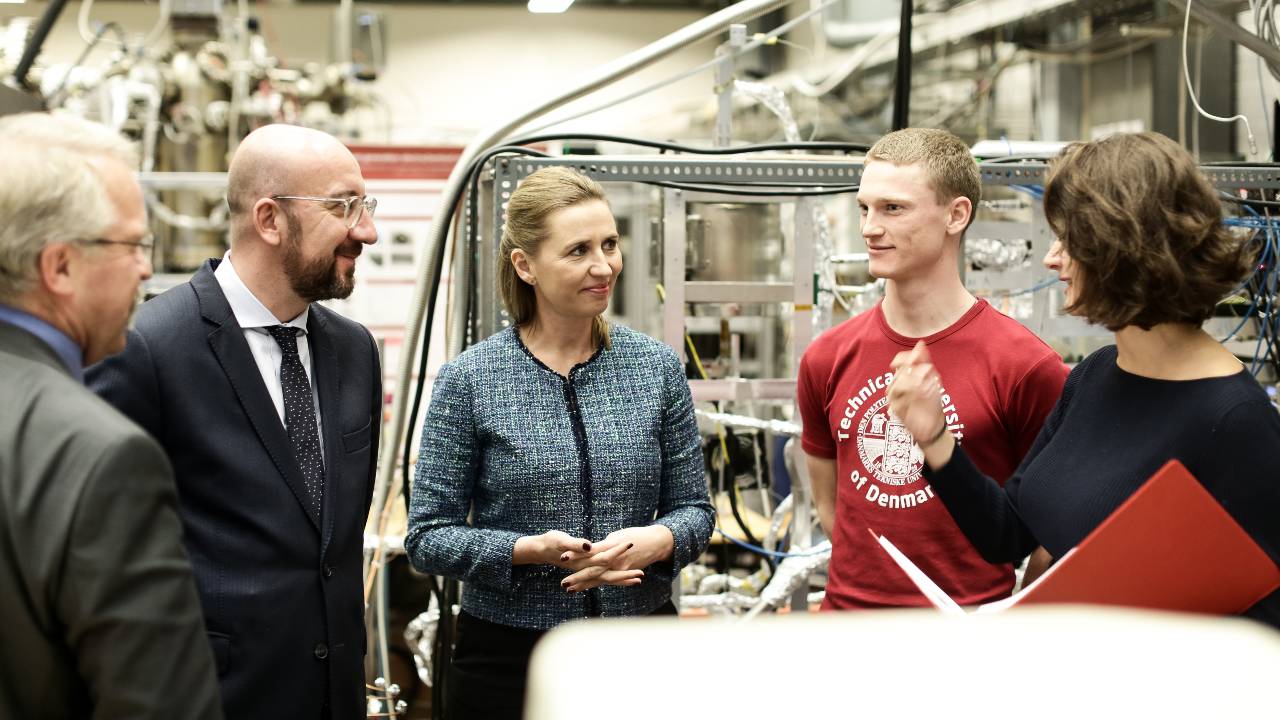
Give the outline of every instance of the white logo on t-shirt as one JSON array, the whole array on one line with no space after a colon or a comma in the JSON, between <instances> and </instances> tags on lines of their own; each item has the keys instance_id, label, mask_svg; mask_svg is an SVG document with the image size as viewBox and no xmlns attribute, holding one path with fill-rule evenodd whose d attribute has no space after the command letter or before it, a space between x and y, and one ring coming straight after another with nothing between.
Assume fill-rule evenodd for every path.
<instances>
[{"instance_id":1,"label":"white logo on t-shirt","mask_svg":"<svg viewBox=\"0 0 1280 720\"><path fill-rule=\"evenodd\" d=\"M926 484L919 488L908 488L902 494L888 492L888 488L912 485L920 479L924 460L922 452L907 429L888 409L886 390L893 377L893 372L870 378L848 399L836 433L838 443L853 438L860 464L871 476L865 476L855 467L849 476L859 492L865 490L865 499L869 502L892 509L911 508L926 502L933 497L932 489ZM950 396L944 389L940 398L947 427L958 442L962 442L964 426Z\"/></svg>"},{"instance_id":2,"label":"white logo on t-shirt","mask_svg":"<svg viewBox=\"0 0 1280 720\"><path fill-rule=\"evenodd\" d=\"M863 464L881 483L898 486L913 482L919 478L923 460L923 454L904 425L888 411L887 397L882 397L875 403L867 407L857 426L856 439L857 450Z\"/></svg>"}]
</instances>

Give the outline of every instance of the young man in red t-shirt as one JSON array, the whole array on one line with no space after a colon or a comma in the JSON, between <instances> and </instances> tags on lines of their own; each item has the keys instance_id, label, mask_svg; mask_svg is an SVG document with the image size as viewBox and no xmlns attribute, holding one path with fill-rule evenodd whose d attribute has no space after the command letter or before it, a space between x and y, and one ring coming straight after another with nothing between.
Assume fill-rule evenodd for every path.
<instances>
[{"instance_id":1,"label":"young man in red t-shirt","mask_svg":"<svg viewBox=\"0 0 1280 720\"><path fill-rule=\"evenodd\" d=\"M1057 354L1027 329L967 292L958 274L962 236L972 220L981 191L980 175L967 147L955 136L943 130L911 128L888 134L868 151L858 195L871 275L887 280L882 303L826 332L812 343L801 360L797 394L804 427L802 441L820 520L833 544L824 609L926 605L926 600L865 529L885 535L960 604L978 604L1009 595L1014 581L1012 566L987 564L974 550L920 474L923 456L915 440L888 410L886 389L893 376L890 364L895 355L924 340L945 384L941 397L947 428L985 473L1002 481L1013 473L1060 394L1068 371Z\"/></svg>"}]
</instances>

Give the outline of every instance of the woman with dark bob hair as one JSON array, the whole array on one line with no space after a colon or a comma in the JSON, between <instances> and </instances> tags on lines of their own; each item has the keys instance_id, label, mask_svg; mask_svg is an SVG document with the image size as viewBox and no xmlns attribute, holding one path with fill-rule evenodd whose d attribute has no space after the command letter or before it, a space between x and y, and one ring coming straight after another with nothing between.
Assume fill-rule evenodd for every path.
<instances>
[{"instance_id":1,"label":"woman with dark bob hair","mask_svg":"<svg viewBox=\"0 0 1280 720\"><path fill-rule=\"evenodd\" d=\"M574 618L675 614L670 598L676 572L703 553L713 528L698 431L683 365L669 346L631 329L607 323L602 317L622 266L620 238L603 189L583 173L552 166L529 175L510 196L499 255L498 286L513 324L467 350L439 370L423 431L405 545L414 567L464 582L446 711L449 718L518 718L521 714L529 657L536 640L549 629Z\"/></svg>"},{"instance_id":2,"label":"woman with dark bob hair","mask_svg":"<svg viewBox=\"0 0 1280 720\"><path fill-rule=\"evenodd\" d=\"M1218 302L1238 285L1252 265L1243 243L1223 226L1220 200L1189 154L1170 139L1153 133L1119 135L1069 146L1052 162L1044 194L1045 215L1058 238L1043 262L1066 283L1066 310L1115 332L1115 343L1086 357L1069 375L1060 399L1015 475L1002 488L978 471L945 428L938 401L939 377L922 345L897 357L893 364L896 375L889 395L892 409L916 438L935 438L923 444L927 478L967 536L988 562L1010 562L1041 544L1056 558L1075 546L1165 463L1176 457L1273 559L1280 559L1280 483L1273 458L1280 447L1280 416L1259 384L1230 352L1200 328ZM1247 616L1280 628L1280 594L1277 590L1246 611Z\"/></svg>"}]
</instances>

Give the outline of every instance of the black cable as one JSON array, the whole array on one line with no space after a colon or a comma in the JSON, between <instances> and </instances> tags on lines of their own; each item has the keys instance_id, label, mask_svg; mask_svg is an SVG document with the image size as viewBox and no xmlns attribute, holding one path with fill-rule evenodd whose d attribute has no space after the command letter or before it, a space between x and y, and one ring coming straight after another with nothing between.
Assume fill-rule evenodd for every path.
<instances>
[{"instance_id":1,"label":"black cable","mask_svg":"<svg viewBox=\"0 0 1280 720\"><path fill-rule=\"evenodd\" d=\"M41 50L53 26L61 14L66 4L66 0L51 0L45 11L41 16L33 33L12 73L12 78L16 87L28 90L27 76Z\"/></svg>"},{"instance_id":2,"label":"black cable","mask_svg":"<svg viewBox=\"0 0 1280 720\"><path fill-rule=\"evenodd\" d=\"M1235 167L1258 168L1267 168L1280 169L1280 163L1265 161L1211 161L1200 163L1201 167Z\"/></svg>"},{"instance_id":3,"label":"black cable","mask_svg":"<svg viewBox=\"0 0 1280 720\"><path fill-rule=\"evenodd\" d=\"M466 227L467 252L473 252L478 243L479 215L479 183L480 171L489 160L503 154L520 154L543 158L552 157L547 153L516 145L503 145L489 150L477 158L468 171L468 190L467 199L471 220ZM478 287L474 283L467 288L467 296L474 296ZM499 201L496 197L495 202Z\"/></svg>"},{"instance_id":4,"label":"black cable","mask_svg":"<svg viewBox=\"0 0 1280 720\"><path fill-rule=\"evenodd\" d=\"M836 141L812 141L759 143L726 147L697 147L666 141L660 141L605 134L561 133L531 136L504 141L503 145L508 147L563 140L584 140L600 142L608 142L694 154L715 155L734 155L770 151L793 150L821 150L866 153L871 145ZM582 156L585 162L592 156Z\"/></svg>"},{"instance_id":5,"label":"black cable","mask_svg":"<svg viewBox=\"0 0 1280 720\"><path fill-rule=\"evenodd\" d=\"M107 31L113 29L119 38L122 47L127 53L127 47L124 40L125 36L121 27L116 22L108 22L100 25L92 40L65 72L57 88L48 95L50 101L59 97L69 81L72 72L80 66L90 53L99 43Z\"/></svg>"},{"instance_id":6,"label":"black cable","mask_svg":"<svg viewBox=\"0 0 1280 720\"><path fill-rule=\"evenodd\" d=\"M402 488L406 511L409 507L411 486L410 461L413 431L421 408L421 400L425 387L428 352L434 323L435 309L442 272L446 242L440 242L434 247L428 265L430 288L427 298L427 310L423 321L422 348L418 366L418 376L410 412L406 426L402 459ZM477 179L473 185L478 185L478 169L493 156L509 151L519 151L546 157L547 154L525 148L503 146L487 152L468 165L465 177ZM449 199L445 217L441 218L442 223L451 224L455 221L459 202L467 182L463 182ZM479 203L474 197L479 193L473 192L468 200L473 202L473 209ZM404 351L412 352L414 348L405 348ZM472 213L473 219L478 214L477 210ZM468 294L473 294L473 290L468 288Z\"/></svg>"},{"instance_id":7,"label":"black cable","mask_svg":"<svg viewBox=\"0 0 1280 720\"><path fill-rule=\"evenodd\" d=\"M913 59L911 47L914 4L913 0L902 0L900 8L900 21L896 64L895 69L894 90L892 112L892 131L900 130L909 126L909 115L911 80Z\"/></svg>"},{"instance_id":8,"label":"black cable","mask_svg":"<svg viewBox=\"0 0 1280 720\"><path fill-rule=\"evenodd\" d=\"M436 633L432 643L431 654L432 659L431 678L432 718L438 720L443 717L443 678L445 674L441 661L442 653L441 647L442 641L441 635L446 616L444 608L444 594L436 576L428 576L431 592L436 599L438 612Z\"/></svg>"},{"instance_id":9,"label":"black cable","mask_svg":"<svg viewBox=\"0 0 1280 720\"><path fill-rule=\"evenodd\" d=\"M433 651L432 720L442 720L448 702L449 684L449 669L451 665L455 631L455 620L452 609L457 598L458 582L441 577L441 583L437 586L434 576L431 580L433 591L437 593L439 614Z\"/></svg>"},{"instance_id":10,"label":"black cable","mask_svg":"<svg viewBox=\"0 0 1280 720\"><path fill-rule=\"evenodd\" d=\"M724 185L704 185L656 180L652 181L636 181L645 184L688 191L759 197L821 196L858 192L859 185L840 185L821 190L766 191L745 189L740 186L732 184Z\"/></svg>"},{"instance_id":11,"label":"black cable","mask_svg":"<svg viewBox=\"0 0 1280 720\"><path fill-rule=\"evenodd\" d=\"M997 156L982 160L980 164L999 164L1019 162L1046 162L1052 159L1052 156L1041 154L1015 154L1013 155L1007 155Z\"/></svg>"},{"instance_id":12,"label":"black cable","mask_svg":"<svg viewBox=\"0 0 1280 720\"><path fill-rule=\"evenodd\" d=\"M734 451L738 451L740 447L737 436L731 428L725 428L725 438L722 448L726 449L726 453L722 460L721 470L722 488L728 496L731 513L747 541L754 546L762 547L763 543L753 533L740 511L738 499L739 489L737 468L731 458L732 452L728 452L727 448L732 447ZM760 555L769 570L770 580L776 570L776 561L770 555Z\"/></svg>"},{"instance_id":13,"label":"black cable","mask_svg":"<svg viewBox=\"0 0 1280 720\"><path fill-rule=\"evenodd\" d=\"M1272 130L1273 134L1271 160L1275 162L1280 151L1280 100L1273 100L1272 111Z\"/></svg>"},{"instance_id":14,"label":"black cable","mask_svg":"<svg viewBox=\"0 0 1280 720\"><path fill-rule=\"evenodd\" d=\"M402 491L407 515L410 511L412 480L411 466L412 442L413 432L421 406L422 397L425 389L428 358L428 351L433 324L436 299L440 281L440 265L436 265L438 255L439 263L443 262L443 248L448 243L440 242L438 248L433 248L431 263L435 270L432 274L431 287L422 338L422 351L418 363L417 378L405 435L402 452ZM443 222L451 222L457 210L451 210ZM402 352L413 352L412 348L405 347ZM454 207L457 203L456 198L449 206Z\"/></svg>"}]
</instances>

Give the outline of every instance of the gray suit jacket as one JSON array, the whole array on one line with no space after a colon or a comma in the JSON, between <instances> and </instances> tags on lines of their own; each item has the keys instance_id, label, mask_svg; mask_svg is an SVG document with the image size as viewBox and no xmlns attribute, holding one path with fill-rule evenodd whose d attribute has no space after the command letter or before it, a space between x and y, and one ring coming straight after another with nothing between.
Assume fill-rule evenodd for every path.
<instances>
[{"instance_id":1,"label":"gray suit jacket","mask_svg":"<svg viewBox=\"0 0 1280 720\"><path fill-rule=\"evenodd\" d=\"M207 643L190 563L183 549L171 468L159 446L138 427L74 380L49 347L27 332L0 321L0 549L0 718L222 718L213 660Z\"/></svg>"}]
</instances>

